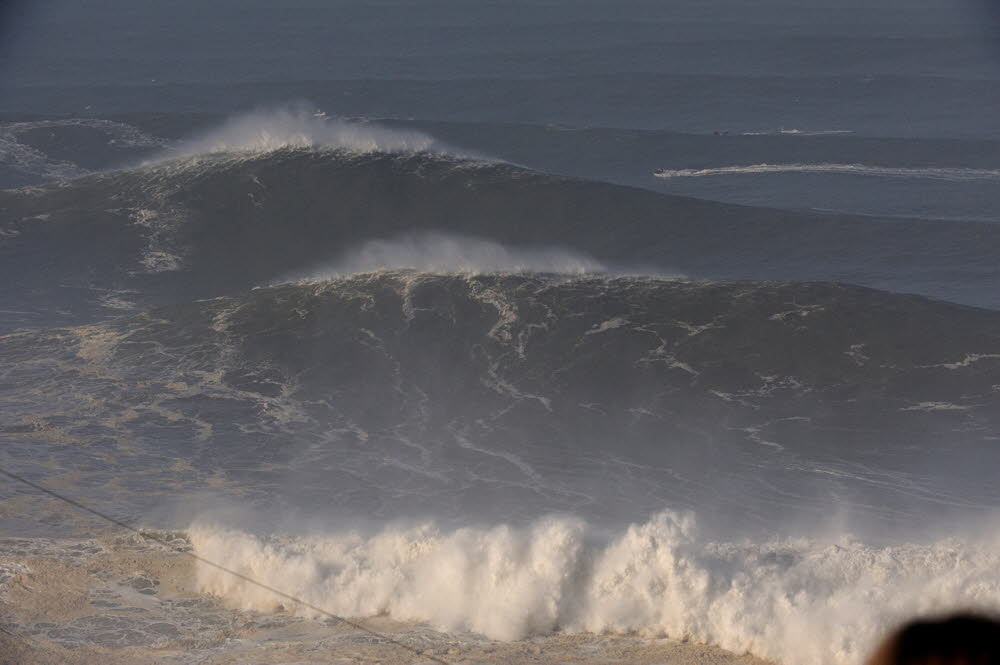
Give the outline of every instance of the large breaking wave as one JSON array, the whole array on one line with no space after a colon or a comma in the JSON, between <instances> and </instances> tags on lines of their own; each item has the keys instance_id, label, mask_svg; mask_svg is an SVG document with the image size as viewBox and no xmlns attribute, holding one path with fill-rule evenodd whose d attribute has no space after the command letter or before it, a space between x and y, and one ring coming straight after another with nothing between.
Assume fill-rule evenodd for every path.
<instances>
[{"instance_id":1,"label":"large breaking wave","mask_svg":"<svg viewBox=\"0 0 1000 665\"><path fill-rule=\"evenodd\" d=\"M298 537L261 537L208 522L195 523L189 531L196 554L332 612L350 616L388 614L401 619L429 621L445 630L476 631L497 639L518 639L555 630L626 633L689 639L786 663L849 664L859 662L889 626L916 613L993 607L1000 592L1000 559L995 542L972 544L949 541L876 547L852 539L713 542L700 535L692 515L664 512L609 536L572 517L549 517L522 528L499 526L444 530L432 524L389 527L373 535L356 532ZM198 587L243 608L270 611L283 604L289 611L308 615L312 612L211 566L198 568Z\"/></svg>"}]
</instances>

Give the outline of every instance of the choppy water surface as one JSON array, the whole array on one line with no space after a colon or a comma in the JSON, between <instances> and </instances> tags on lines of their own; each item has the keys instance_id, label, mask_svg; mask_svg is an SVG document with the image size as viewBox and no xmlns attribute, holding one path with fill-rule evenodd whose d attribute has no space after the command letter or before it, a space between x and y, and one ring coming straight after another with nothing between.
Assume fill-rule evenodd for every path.
<instances>
[{"instance_id":1,"label":"choppy water surface","mask_svg":"<svg viewBox=\"0 0 1000 665\"><path fill-rule=\"evenodd\" d=\"M998 606L1000 292L995 103L999 82L981 6L726 6L726 21L707 3L553 3L529 8L485 5L271 7L258 1L239 20L274 29L253 48L258 66L233 74L248 46L224 35L209 49L199 35L224 2L193 28L181 13L161 18L185 49L121 30L149 7L105 17L106 42L82 41L94 28L73 12L24 14L37 39L3 47L19 56L0 78L0 275L0 466L149 533L125 531L11 481L0 485L0 639L15 662L628 662L857 663L888 626L914 613ZM128 62L95 69L103 48L137 52ZM69 21L83 27L57 51L40 51ZM204 562L208 560L308 603L301 605ZM328 25L325 56L316 56L317 25Z\"/></svg>"}]
</instances>

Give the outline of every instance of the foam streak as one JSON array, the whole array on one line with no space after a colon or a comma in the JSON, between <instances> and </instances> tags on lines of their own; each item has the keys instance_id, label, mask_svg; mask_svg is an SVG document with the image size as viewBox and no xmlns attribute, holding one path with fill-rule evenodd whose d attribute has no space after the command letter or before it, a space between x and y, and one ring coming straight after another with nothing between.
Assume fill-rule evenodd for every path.
<instances>
[{"instance_id":1,"label":"foam streak","mask_svg":"<svg viewBox=\"0 0 1000 665\"><path fill-rule=\"evenodd\" d=\"M655 176L663 179L736 175L760 175L786 173L808 173L837 174L902 179L926 179L953 182L993 182L1000 181L1000 170L988 169L954 168L939 167L917 168L874 166L859 164L822 163L812 164L793 163L787 164L762 164L718 167L702 169L662 169L655 172Z\"/></svg>"}]
</instances>

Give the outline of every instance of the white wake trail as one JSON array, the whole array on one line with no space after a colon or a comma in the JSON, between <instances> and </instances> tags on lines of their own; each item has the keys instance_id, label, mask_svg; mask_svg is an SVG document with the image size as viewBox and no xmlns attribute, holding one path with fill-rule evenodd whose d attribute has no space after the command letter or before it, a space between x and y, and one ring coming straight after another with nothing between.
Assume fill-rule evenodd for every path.
<instances>
[{"instance_id":1,"label":"white wake trail","mask_svg":"<svg viewBox=\"0 0 1000 665\"><path fill-rule=\"evenodd\" d=\"M753 165L716 167L701 169L662 169L653 173L656 177L666 179L736 175L751 175L793 173L815 173L852 175L898 179L924 179L954 182L989 182L1000 181L1000 170L963 168L936 167L916 168L875 166L859 164L821 163L812 164L804 163L772 164L762 163Z\"/></svg>"}]
</instances>

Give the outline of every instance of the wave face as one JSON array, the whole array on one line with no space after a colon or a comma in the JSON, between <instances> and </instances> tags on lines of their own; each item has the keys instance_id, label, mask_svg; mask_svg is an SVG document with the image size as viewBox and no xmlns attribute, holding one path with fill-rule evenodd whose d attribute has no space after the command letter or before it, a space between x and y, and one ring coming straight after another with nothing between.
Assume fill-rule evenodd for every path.
<instances>
[{"instance_id":1,"label":"wave face","mask_svg":"<svg viewBox=\"0 0 1000 665\"><path fill-rule=\"evenodd\" d=\"M688 639L781 662L847 665L861 661L886 629L913 614L992 606L1000 590L1000 562L995 543L961 547L953 541L876 548L850 539L836 543L803 539L766 542L711 542L699 534L693 516L666 512L611 536L595 535L580 519L548 517L521 529L502 526L445 531L431 524L391 527L371 535L355 532L294 538L258 538L248 533L208 523L196 524L188 531L196 554L347 617L389 614L395 617L426 621L449 631L474 631L501 640L518 639L555 630L630 633ZM210 566L198 567L198 587L245 609L275 611L283 599ZM308 615L310 611L293 606L286 609Z\"/></svg>"},{"instance_id":2,"label":"wave face","mask_svg":"<svg viewBox=\"0 0 1000 665\"><path fill-rule=\"evenodd\" d=\"M989 307L1000 307L1000 276L994 268L1000 225L879 220L754 209L664 195L609 184L543 175L510 165L426 152L366 152L341 148L287 147L288 136L277 141L283 148L214 153L99 174L53 185L0 192L0 271L11 286L0 298L1 308L18 314L5 320L8 327L82 324L137 309L237 292L324 267L371 242L398 242L403 234L441 233L467 236L519 248L557 247L617 272L677 273L724 278L842 280Z\"/></svg>"},{"instance_id":3,"label":"wave face","mask_svg":"<svg viewBox=\"0 0 1000 665\"><path fill-rule=\"evenodd\" d=\"M159 469L177 461L222 473L270 505L317 506L329 518L363 515L375 520L433 515L445 520L517 521L564 510L609 525L668 507L697 511L705 525L728 534L809 526L837 514L842 523L896 534L970 514L986 515L1000 498L983 470L997 467L995 433L1000 365L1000 314L866 289L818 283L707 282L639 277L423 274L403 271L258 289L245 295L179 305L95 326L14 334L0 337L4 371L19 388L1 403L10 420L4 444L28 454L37 444L25 431L55 441L102 441L101 446L54 449L53 463L83 469L93 463L123 473L153 454ZM199 475L180 474L197 487ZM114 496L126 506L137 497Z\"/></svg>"}]
</instances>

